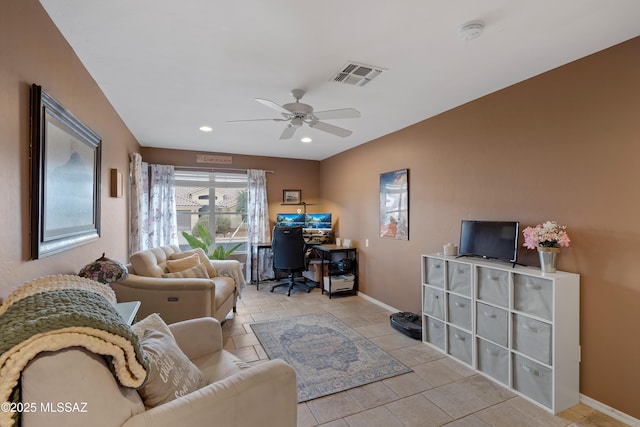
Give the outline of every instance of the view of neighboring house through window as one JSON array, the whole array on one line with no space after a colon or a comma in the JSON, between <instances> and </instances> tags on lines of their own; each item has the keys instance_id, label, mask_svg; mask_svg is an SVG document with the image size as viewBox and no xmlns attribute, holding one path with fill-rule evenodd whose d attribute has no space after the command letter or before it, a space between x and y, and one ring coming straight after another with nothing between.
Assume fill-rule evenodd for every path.
<instances>
[{"instance_id":1,"label":"view of neighboring house through window","mask_svg":"<svg viewBox=\"0 0 640 427\"><path fill-rule=\"evenodd\" d=\"M200 223L206 226L214 240L211 250L218 245L223 245L227 250L239 243L243 243L235 252L248 252L247 235L247 175L242 173L229 173L179 170L175 170L175 184L177 219L179 242L180 247L184 250L191 248L181 233L184 231L197 236L196 225Z\"/></svg>"}]
</instances>

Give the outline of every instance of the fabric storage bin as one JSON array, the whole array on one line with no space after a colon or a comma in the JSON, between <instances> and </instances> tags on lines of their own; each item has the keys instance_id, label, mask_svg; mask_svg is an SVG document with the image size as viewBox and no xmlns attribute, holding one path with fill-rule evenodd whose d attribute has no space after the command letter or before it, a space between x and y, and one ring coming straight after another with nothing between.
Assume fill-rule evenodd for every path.
<instances>
[{"instance_id":1,"label":"fabric storage bin","mask_svg":"<svg viewBox=\"0 0 640 427\"><path fill-rule=\"evenodd\" d=\"M438 347L443 350L445 349L445 336L444 323L429 317L424 316L425 326L425 341L430 343Z\"/></svg>"},{"instance_id":2,"label":"fabric storage bin","mask_svg":"<svg viewBox=\"0 0 640 427\"><path fill-rule=\"evenodd\" d=\"M551 350L551 337L552 329L551 325L522 315L513 314L513 340L512 345L513 349L533 358L548 365L552 363L551 359L552 355Z\"/></svg>"},{"instance_id":3,"label":"fabric storage bin","mask_svg":"<svg viewBox=\"0 0 640 427\"><path fill-rule=\"evenodd\" d=\"M509 351L503 348L482 339L477 339L477 358L478 370L501 382L502 383L508 385L509 375Z\"/></svg>"},{"instance_id":4,"label":"fabric storage bin","mask_svg":"<svg viewBox=\"0 0 640 427\"><path fill-rule=\"evenodd\" d=\"M471 278L471 265L457 262L448 261L447 264L448 290L470 297L472 285Z\"/></svg>"},{"instance_id":5,"label":"fabric storage bin","mask_svg":"<svg viewBox=\"0 0 640 427\"><path fill-rule=\"evenodd\" d=\"M437 318L444 321L444 295L443 291L427 287L423 287L424 289L424 295L423 308L425 313L429 315Z\"/></svg>"},{"instance_id":6,"label":"fabric storage bin","mask_svg":"<svg viewBox=\"0 0 640 427\"><path fill-rule=\"evenodd\" d=\"M448 340L448 349L447 353L456 358L470 365L472 364L472 339L470 334L451 326L447 326Z\"/></svg>"},{"instance_id":7,"label":"fabric storage bin","mask_svg":"<svg viewBox=\"0 0 640 427\"><path fill-rule=\"evenodd\" d=\"M485 267L478 267L477 272L478 276L477 280L478 292L478 299L507 308L509 299L508 287L509 285L509 274L508 272Z\"/></svg>"},{"instance_id":8,"label":"fabric storage bin","mask_svg":"<svg viewBox=\"0 0 640 427\"><path fill-rule=\"evenodd\" d=\"M518 391L549 408L551 408L552 396L552 371L548 368L517 354L513 354L513 388Z\"/></svg>"},{"instance_id":9,"label":"fabric storage bin","mask_svg":"<svg viewBox=\"0 0 640 427\"><path fill-rule=\"evenodd\" d=\"M505 347L508 347L508 311L492 306L478 302L477 301L476 312L476 330L478 335Z\"/></svg>"},{"instance_id":10,"label":"fabric storage bin","mask_svg":"<svg viewBox=\"0 0 640 427\"><path fill-rule=\"evenodd\" d=\"M443 288L444 286L445 274L444 261L439 259L427 258L425 262L426 262L426 270L425 274L426 284L434 286Z\"/></svg>"},{"instance_id":11,"label":"fabric storage bin","mask_svg":"<svg viewBox=\"0 0 640 427\"><path fill-rule=\"evenodd\" d=\"M448 294L448 322L455 324L455 325L466 329L471 330L472 311L471 300L463 297L451 294Z\"/></svg>"},{"instance_id":12,"label":"fabric storage bin","mask_svg":"<svg viewBox=\"0 0 640 427\"><path fill-rule=\"evenodd\" d=\"M552 320L552 307L553 299L552 295L553 289L551 280L517 274L514 279L514 307L516 310L540 317L550 321Z\"/></svg>"}]
</instances>

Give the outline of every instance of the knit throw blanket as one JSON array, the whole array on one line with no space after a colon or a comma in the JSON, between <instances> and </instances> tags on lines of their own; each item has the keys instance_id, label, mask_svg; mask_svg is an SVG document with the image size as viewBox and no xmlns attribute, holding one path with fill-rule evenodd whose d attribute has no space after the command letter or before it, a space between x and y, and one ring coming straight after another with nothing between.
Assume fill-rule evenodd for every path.
<instances>
[{"instance_id":1,"label":"knit throw blanket","mask_svg":"<svg viewBox=\"0 0 640 427\"><path fill-rule=\"evenodd\" d=\"M116 300L115 295L109 287L85 278L68 275L57 275L37 279L22 285L11 294L0 308L0 402L10 402L19 396L19 379L22 371L30 361L41 352L58 350L71 347L83 347L93 353L106 356L117 379L123 386L137 388L142 387L147 375L148 365L137 337L115 308ZM10 426L14 424L13 413L0 411L0 426Z\"/></svg>"}]
</instances>

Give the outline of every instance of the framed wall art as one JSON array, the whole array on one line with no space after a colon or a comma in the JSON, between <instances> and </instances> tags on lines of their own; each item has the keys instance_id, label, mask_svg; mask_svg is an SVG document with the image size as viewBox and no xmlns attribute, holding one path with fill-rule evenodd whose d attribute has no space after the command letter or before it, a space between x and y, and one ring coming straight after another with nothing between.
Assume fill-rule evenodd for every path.
<instances>
[{"instance_id":1,"label":"framed wall art","mask_svg":"<svg viewBox=\"0 0 640 427\"><path fill-rule=\"evenodd\" d=\"M380 174L380 237L385 238L401 240L409 240L409 169L399 170Z\"/></svg>"},{"instance_id":2,"label":"framed wall art","mask_svg":"<svg viewBox=\"0 0 640 427\"><path fill-rule=\"evenodd\" d=\"M301 190L283 190L283 204L300 204L302 201L301 194Z\"/></svg>"},{"instance_id":3,"label":"framed wall art","mask_svg":"<svg viewBox=\"0 0 640 427\"><path fill-rule=\"evenodd\" d=\"M98 135L78 120L39 86L34 84L31 89L31 136L32 140L31 155L32 190L31 201L31 258L36 259L48 256L88 242L98 238L100 234L100 185L101 139Z\"/></svg>"}]
</instances>

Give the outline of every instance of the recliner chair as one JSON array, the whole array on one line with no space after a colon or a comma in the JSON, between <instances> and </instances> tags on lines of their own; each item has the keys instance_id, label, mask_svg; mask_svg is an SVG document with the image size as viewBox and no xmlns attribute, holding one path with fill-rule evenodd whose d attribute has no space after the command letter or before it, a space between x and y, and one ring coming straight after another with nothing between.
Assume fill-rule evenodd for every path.
<instances>
[{"instance_id":1,"label":"recliner chair","mask_svg":"<svg viewBox=\"0 0 640 427\"><path fill-rule=\"evenodd\" d=\"M85 426L122 427L224 426L249 427L260 425L295 427L297 420L296 376L292 367L278 359L261 362L251 367L223 348L222 330L218 319L204 317L168 325L181 350L205 375L208 385L198 390L153 408L145 408L141 397L135 389L121 386L112 373L113 367L105 358L82 347L75 347L39 353L23 371L21 382L22 400L40 408L53 402L71 402L85 410L54 411L58 403L53 403L54 412L37 411L22 413L22 427L48 426L57 427Z\"/></svg>"},{"instance_id":2,"label":"recliner chair","mask_svg":"<svg viewBox=\"0 0 640 427\"><path fill-rule=\"evenodd\" d=\"M306 268L305 254L306 250L302 227L275 226L273 232L272 246L273 262L273 270L277 272L284 272L288 273L288 281L276 284L271 287L271 293L276 288L282 286L288 286L287 296L290 296L292 288L296 285L304 286L309 293L316 285L311 286L306 283L306 278L302 276L303 282L295 282L295 273L302 273Z\"/></svg>"}]
</instances>

